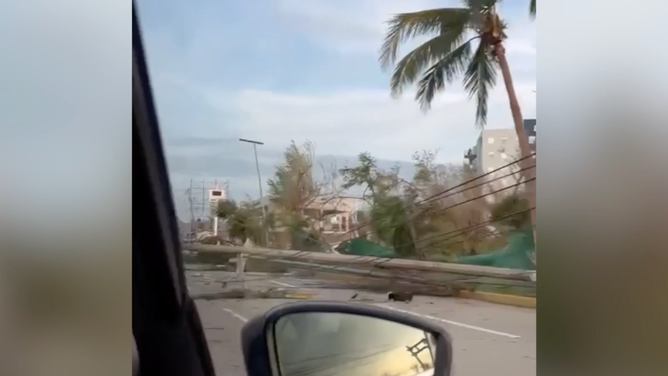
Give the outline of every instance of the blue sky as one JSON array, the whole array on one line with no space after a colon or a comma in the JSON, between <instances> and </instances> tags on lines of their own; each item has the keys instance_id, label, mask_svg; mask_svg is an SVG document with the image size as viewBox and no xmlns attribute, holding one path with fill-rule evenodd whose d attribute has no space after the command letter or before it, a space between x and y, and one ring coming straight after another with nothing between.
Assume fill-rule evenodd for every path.
<instances>
[{"instance_id":1,"label":"blue sky","mask_svg":"<svg viewBox=\"0 0 668 376\"><path fill-rule=\"evenodd\" d=\"M460 162L465 149L474 144L479 132L474 126L475 104L468 101L457 83L438 97L428 115L421 112L410 91L402 99L390 99L387 73L382 72L377 62L378 51L385 29L384 23L393 13L456 5L453 1L341 0L278 0L224 1L202 0L140 0L138 4L173 187L177 193L177 207L183 215L185 202L178 195L188 184L190 178L201 180L230 180L232 195L237 198L258 195L252 148L237 141L239 137L261 140L266 144L258 149L262 173L266 179L291 139L299 143L309 140L315 143L318 156L341 167L353 163L357 153L368 151L388 165L399 161L408 162L415 150L438 149L440 162ZM535 116L536 62L536 27L527 16L527 2L502 3L502 13L510 24L507 48L515 85L526 118ZM513 126L503 86L500 82L491 96L488 128L505 128Z\"/></svg>"}]
</instances>

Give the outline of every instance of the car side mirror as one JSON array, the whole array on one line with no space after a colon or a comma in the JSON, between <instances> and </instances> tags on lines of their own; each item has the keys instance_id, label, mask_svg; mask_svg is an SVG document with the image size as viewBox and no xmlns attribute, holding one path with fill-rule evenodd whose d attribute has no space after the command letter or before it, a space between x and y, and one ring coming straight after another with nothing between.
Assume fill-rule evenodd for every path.
<instances>
[{"instance_id":1,"label":"car side mirror","mask_svg":"<svg viewBox=\"0 0 668 376\"><path fill-rule=\"evenodd\" d=\"M382 376L450 376L452 362L452 347L449 335L441 326L423 319L391 310L362 304L335 302L300 302L280 305L249 321L242 329L242 346L248 376L346 376L351 375Z\"/></svg>"}]
</instances>

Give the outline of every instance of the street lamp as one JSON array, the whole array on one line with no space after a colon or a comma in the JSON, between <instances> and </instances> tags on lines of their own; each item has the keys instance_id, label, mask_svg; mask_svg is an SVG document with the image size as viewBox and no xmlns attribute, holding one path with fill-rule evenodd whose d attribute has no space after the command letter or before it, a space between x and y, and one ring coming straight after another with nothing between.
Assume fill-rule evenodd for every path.
<instances>
[{"instance_id":1,"label":"street lamp","mask_svg":"<svg viewBox=\"0 0 668 376\"><path fill-rule=\"evenodd\" d=\"M263 226L265 230L266 241L268 242L269 238L267 233L266 224L266 215L265 206L263 202L263 198L262 183L257 153L257 145L264 145L264 143L262 142L246 139L239 138L239 141L242 142L251 143L253 146L258 180L260 197L260 204L262 208L263 220Z\"/></svg>"}]
</instances>

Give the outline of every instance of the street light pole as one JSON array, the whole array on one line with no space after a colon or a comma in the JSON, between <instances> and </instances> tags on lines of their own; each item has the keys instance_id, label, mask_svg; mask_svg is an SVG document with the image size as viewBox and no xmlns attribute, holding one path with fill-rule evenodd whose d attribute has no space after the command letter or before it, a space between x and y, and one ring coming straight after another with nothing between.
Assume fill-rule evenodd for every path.
<instances>
[{"instance_id":1,"label":"street light pole","mask_svg":"<svg viewBox=\"0 0 668 376\"><path fill-rule=\"evenodd\" d=\"M261 175L260 173L259 164L257 153L257 145L264 145L264 143L262 142L240 138L239 141L242 142L251 143L253 146L258 180L260 197L260 204L262 208L263 220L263 227L265 231L266 240L268 244L269 239L268 232L266 225L267 218L266 217L266 211L265 206L263 202L263 195Z\"/></svg>"}]
</instances>

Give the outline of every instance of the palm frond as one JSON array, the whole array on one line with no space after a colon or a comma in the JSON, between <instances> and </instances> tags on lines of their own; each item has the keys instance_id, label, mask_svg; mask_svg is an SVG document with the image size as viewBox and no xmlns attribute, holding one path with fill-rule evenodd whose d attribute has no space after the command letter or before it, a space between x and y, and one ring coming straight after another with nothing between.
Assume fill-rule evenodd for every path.
<instances>
[{"instance_id":1,"label":"palm frond","mask_svg":"<svg viewBox=\"0 0 668 376\"><path fill-rule=\"evenodd\" d=\"M529 13L531 18L534 19L536 16L536 0L530 0Z\"/></svg>"},{"instance_id":2,"label":"palm frond","mask_svg":"<svg viewBox=\"0 0 668 376\"><path fill-rule=\"evenodd\" d=\"M501 0L465 0L464 3L467 8L477 10L486 10L490 9L500 3L501 3Z\"/></svg>"},{"instance_id":3,"label":"palm frond","mask_svg":"<svg viewBox=\"0 0 668 376\"><path fill-rule=\"evenodd\" d=\"M388 21L388 30L381 48L380 53L379 61L384 70L395 63L397 56L399 45L416 36L443 33L443 31L452 27L458 28L465 27L469 20L469 10L465 8L443 8L410 13L397 14Z\"/></svg>"},{"instance_id":4,"label":"palm frond","mask_svg":"<svg viewBox=\"0 0 668 376\"><path fill-rule=\"evenodd\" d=\"M464 3L466 7L471 13L471 23L479 28L481 25L485 24L485 18L491 13L495 13L495 7L501 0L465 0Z\"/></svg>"},{"instance_id":5,"label":"palm frond","mask_svg":"<svg viewBox=\"0 0 668 376\"><path fill-rule=\"evenodd\" d=\"M489 93L495 84L497 74L496 69L497 62L491 57L490 53L492 46L486 43L482 39L476 51L471 59L464 75L464 88L470 98L476 98L477 103L476 120L476 125L482 128L485 126L487 119L488 101Z\"/></svg>"},{"instance_id":6,"label":"palm frond","mask_svg":"<svg viewBox=\"0 0 668 376\"><path fill-rule=\"evenodd\" d=\"M391 93L393 97L399 96L402 92L404 87L413 83L421 72L428 66L433 64L449 54L456 47L460 45L465 35L465 30L463 25L458 25L447 30L438 36L433 38L416 48L399 61L396 66L390 82Z\"/></svg>"},{"instance_id":7,"label":"palm frond","mask_svg":"<svg viewBox=\"0 0 668 376\"><path fill-rule=\"evenodd\" d=\"M437 93L445 88L446 83L451 83L457 75L465 70L466 64L470 58L471 54L471 43L479 37L474 37L461 44L428 69L418 83L418 89L416 93L416 99L420 104L422 111L429 111L432 101L436 93Z\"/></svg>"}]
</instances>

